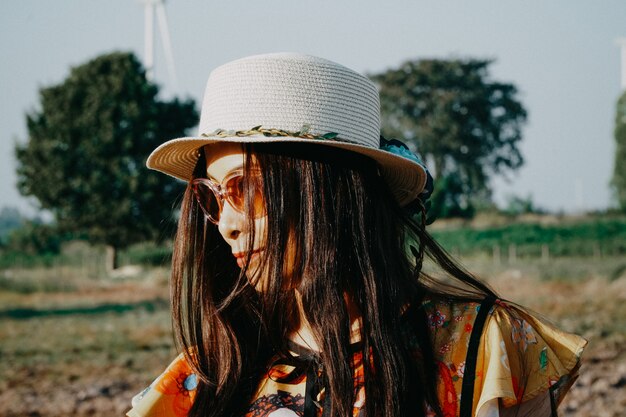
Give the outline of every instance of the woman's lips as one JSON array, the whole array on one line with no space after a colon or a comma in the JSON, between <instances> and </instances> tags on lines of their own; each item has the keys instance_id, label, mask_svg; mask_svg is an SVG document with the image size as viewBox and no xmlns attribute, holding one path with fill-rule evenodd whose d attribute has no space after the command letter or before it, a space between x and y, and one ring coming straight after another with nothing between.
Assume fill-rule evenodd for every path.
<instances>
[{"instance_id":1,"label":"woman's lips","mask_svg":"<svg viewBox=\"0 0 626 417\"><path fill-rule=\"evenodd\" d=\"M247 253L245 252L239 252L237 253L233 253L233 256L235 256L237 263L240 268L243 268ZM258 250L254 250L251 252L250 261L251 261L257 257L261 251L261 249L256 249Z\"/></svg>"}]
</instances>

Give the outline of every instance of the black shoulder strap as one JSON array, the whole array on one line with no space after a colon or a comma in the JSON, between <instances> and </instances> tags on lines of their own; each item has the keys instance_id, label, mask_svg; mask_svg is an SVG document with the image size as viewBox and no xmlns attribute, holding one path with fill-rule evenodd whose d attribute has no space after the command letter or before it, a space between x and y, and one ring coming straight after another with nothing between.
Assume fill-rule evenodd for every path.
<instances>
[{"instance_id":1,"label":"black shoulder strap","mask_svg":"<svg viewBox=\"0 0 626 417\"><path fill-rule=\"evenodd\" d=\"M459 417L472 417L474 389L477 355L483 330L488 314L496 299L494 296L489 295L481 302L479 310L475 320L469 342L462 385L461 398Z\"/></svg>"}]
</instances>

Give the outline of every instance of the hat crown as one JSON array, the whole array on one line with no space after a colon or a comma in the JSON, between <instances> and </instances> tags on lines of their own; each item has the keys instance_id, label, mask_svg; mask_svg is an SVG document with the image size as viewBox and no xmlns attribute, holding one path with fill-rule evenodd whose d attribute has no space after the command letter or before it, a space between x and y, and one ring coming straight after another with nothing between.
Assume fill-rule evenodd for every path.
<instances>
[{"instance_id":1,"label":"hat crown","mask_svg":"<svg viewBox=\"0 0 626 417\"><path fill-rule=\"evenodd\" d=\"M427 183L427 171L420 161L407 153L404 145L398 147L396 143L381 143L380 130L380 101L376 86L364 76L339 64L317 57L292 53L276 53L243 58L220 66L210 74L204 97L198 136L168 140L153 151L146 162L147 166L186 181L193 177L201 147L221 143L308 143L323 147L330 152L336 148L367 156L378 164L378 172L384 179L399 204L405 205L416 199Z\"/></svg>"},{"instance_id":2,"label":"hat crown","mask_svg":"<svg viewBox=\"0 0 626 417\"><path fill-rule=\"evenodd\" d=\"M309 133L321 135L331 132L339 134L337 139L378 149L380 130L380 109L379 96L376 86L364 76L339 64L317 57L292 53L274 53L243 58L220 66L211 73L206 86L199 127L199 134L209 134L219 129L236 131L247 130L260 125L264 128L295 132L307 125Z\"/></svg>"}]
</instances>

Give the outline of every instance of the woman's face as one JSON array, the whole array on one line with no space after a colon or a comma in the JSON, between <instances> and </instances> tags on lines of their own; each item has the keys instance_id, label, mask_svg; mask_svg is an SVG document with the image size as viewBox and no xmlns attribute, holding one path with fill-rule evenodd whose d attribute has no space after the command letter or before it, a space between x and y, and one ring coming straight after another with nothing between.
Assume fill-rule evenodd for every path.
<instances>
[{"instance_id":1,"label":"woman's face","mask_svg":"<svg viewBox=\"0 0 626 417\"><path fill-rule=\"evenodd\" d=\"M242 211L234 208L228 200L224 198L222 209L217 226L220 233L226 242L231 248L233 256L237 259L238 266L243 267L245 261L249 244L253 234L249 228L248 215ZM217 146L207 145L206 149L207 161L207 178L221 184L225 178L235 171L243 169L245 157L240 144L221 144ZM263 280L258 278L262 275L259 270L261 256L265 247L265 236L267 221L267 215L263 215L254 219L255 230L252 245L253 250L247 272L248 281L259 290L263 287Z\"/></svg>"}]
</instances>

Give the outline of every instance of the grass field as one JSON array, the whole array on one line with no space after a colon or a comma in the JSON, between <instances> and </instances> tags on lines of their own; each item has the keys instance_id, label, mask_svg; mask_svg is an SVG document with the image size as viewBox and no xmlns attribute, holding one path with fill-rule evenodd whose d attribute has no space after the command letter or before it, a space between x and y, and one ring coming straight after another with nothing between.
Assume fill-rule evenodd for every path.
<instances>
[{"instance_id":1,"label":"grass field","mask_svg":"<svg viewBox=\"0 0 626 417\"><path fill-rule=\"evenodd\" d=\"M0 416L103 416L122 415L129 407L131 397L158 375L175 355L172 341L168 306L167 269L156 267L133 270L131 276L111 278L81 276L83 268L0 270ZM489 255L462 259L467 268L482 276L505 297L526 305L552 319L563 328L583 335L590 340L581 377L561 408L562 416L621 416L626 405L626 259L619 257L583 258L525 259L510 263L496 263Z\"/></svg>"}]
</instances>

